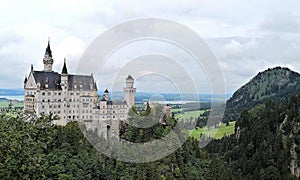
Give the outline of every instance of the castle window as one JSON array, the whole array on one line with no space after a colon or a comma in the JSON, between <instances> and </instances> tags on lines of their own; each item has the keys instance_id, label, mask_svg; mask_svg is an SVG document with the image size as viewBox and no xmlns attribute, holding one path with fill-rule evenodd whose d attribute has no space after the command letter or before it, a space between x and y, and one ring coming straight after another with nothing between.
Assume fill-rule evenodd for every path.
<instances>
[{"instance_id":1,"label":"castle window","mask_svg":"<svg viewBox=\"0 0 300 180\"><path fill-rule=\"evenodd\" d=\"M46 100L42 99L42 103L43 102Z\"/></svg>"},{"instance_id":2,"label":"castle window","mask_svg":"<svg viewBox=\"0 0 300 180\"><path fill-rule=\"evenodd\" d=\"M59 108L62 106L58 105L58 109Z\"/></svg>"},{"instance_id":3,"label":"castle window","mask_svg":"<svg viewBox=\"0 0 300 180\"><path fill-rule=\"evenodd\" d=\"M52 105L49 105L49 108L52 108Z\"/></svg>"},{"instance_id":4,"label":"castle window","mask_svg":"<svg viewBox=\"0 0 300 180\"><path fill-rule=\"evenodd\" d=\"M48 102L50 102L50 99L48 99Z\"/></svg>"},{"instance_id":5,"label":"castle window","mask_svg":"<svg viewBox=\"0 0 300 180\"><path fill-rule=\"evenodd\" d=\"M115 118L115 116L112 117Z\"/></svg>"},{"instance_id":6,"label":"castle window","mask_svg":"<svg viewBox=\"0 0 300 180\"><path fill-rule=\"evenodd\" d=\"M45 92L42 92L42 95L45 95Z\"/></svg>"},{"instance_id":7,"label":"castle window","mask_svg":"<svg viewBox=\"0 0 300 180\"><path fill-rule=\"evenodd\" d=\"M59 95L61 95L60 91L58 94Z\"/></svg>"},{"instance_id":8,"label":"castle window","mask_svg":"<svg viewBox=\"0 0 300 180\"><path fill-rule=\"evenodd\" d=\"M51 92L48 92L48 95L51 95Z\"/></svg>"}]
</instances>

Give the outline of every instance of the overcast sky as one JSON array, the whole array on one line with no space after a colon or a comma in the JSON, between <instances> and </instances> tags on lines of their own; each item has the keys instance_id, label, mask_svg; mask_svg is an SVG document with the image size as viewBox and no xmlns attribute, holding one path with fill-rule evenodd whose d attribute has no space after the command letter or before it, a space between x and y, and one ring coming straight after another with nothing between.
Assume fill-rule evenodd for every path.
<instances>
[{"instance_id":1,"label":"overcast sky","mask_svg":"<svg viewBox=\"0 0 300 180\"><path fill-rule=\"evenodd\" d=\"M42 60L47 43L48 37L50 37L54 60L54 70L61 72L63 57L67 58L69 72L75 73L80 57L94 39L106 30L118 24L131 20L143 18L160 18L175 21L184 25L198 33L208 44L218 59L224 74L227 93L232 93L258 73L270 67L284 66L296 71L300 72L300 1L264 0L256 0L248 1L234 0L228 1L224 0L190 1L175 0L165 1L142 1L138 0L130 1L66 1L62 0L40 1L13 1L1 1L0 12L0 59L1 63L0 70L0 88L22 88L24 76L29 74L30 64L34 64L34 69L39 70L43 68ZM164 83L157 83L157 88L153 85L161 80L154 77L143 77L143 81L137 82L138 91L149 91L174 92L173 85L167 86L158 86ZM103 80L97 80L99 89L104 89L108 86L107 82L112 80L108 76ZM200 89L201 93L209 93L209 88Z\"/></svg>"}]
</instances>

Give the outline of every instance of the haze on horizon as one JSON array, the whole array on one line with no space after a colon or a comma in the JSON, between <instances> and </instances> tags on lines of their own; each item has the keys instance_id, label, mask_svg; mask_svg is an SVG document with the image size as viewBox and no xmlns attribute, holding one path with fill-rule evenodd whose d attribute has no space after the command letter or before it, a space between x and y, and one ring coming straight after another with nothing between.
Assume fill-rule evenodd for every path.
<instances>
[{"instance_id":1,"label":"haze on horizon","mask_svg":"<svg viewBox=\"0 0 300 180\"><path fill-rule=\"evenodd\" d=\"M54 70L60 72L64 57L66 57L69 73L76 73L77 65L82 54L96 37L111 27L129 20L145 18L160 18L175 21L184 25L195 31L206 41L217 57L224 74L227 93L231 94L242 85L248 81L259 72L271 67L280 66L287 67L295 71L300 71L300 64L299 60L300 54L300 38L299 34L300 26L300 14L298 10L300 6L300 2L295 0L291 1L268 0L262 2L258 0L243 2L237 0L229 1L219 1L215 0L205 1L159 1L143 2L136 0L123 2L111 1L68 1L64 0L40 1L25 1L14 0L1 2L0 13L0 58L1 62L0 71L0 89L9 88L22 88L24 76L28 74L32 63L35 70L43 70L42 60L49 36L51 40L51 46L54 58ZM134 51L130 51L130 47L138 46L140 50L147 53L156 52L162 47L172 52L179 58L189 59L176 49L163 43L152 42L142 44L134 43L112 56L111 64L105 70L105 77L97 79L98 89L103 90L109 87L110 73L116 71L119 62L130 58ZM152 76L137 80L136 85L139 92L176 92L176 88L168 80ZM199 86L199 93L210 93L209 83L202 69L191 69L191 74L195 75L199 72L198 80L204 83ZM121 90L122 84L115 90ZM166 67L167 71L173 70ZM114 62L113 58L119 60Z\"/></svg>"}]
</instances>

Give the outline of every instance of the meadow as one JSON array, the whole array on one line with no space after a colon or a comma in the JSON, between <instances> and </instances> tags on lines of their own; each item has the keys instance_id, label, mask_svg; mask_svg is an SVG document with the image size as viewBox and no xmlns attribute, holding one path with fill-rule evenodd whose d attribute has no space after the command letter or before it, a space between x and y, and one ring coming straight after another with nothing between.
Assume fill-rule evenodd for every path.
<instances>
[{"instance_id":1,"label":"meadow","mask_svg":"<svg viewBox=\"0 0 300 180\"><path fill-rule=\"evenodd\" d=\"M206 111L204 110L188 111L187 112L177 113L181 111L181 109L175 109L173 110L172 108L172 112L176 113L175 116L175 118L182 119L186 119L190 120L188 119L192 118L194 119L198 117Z\"/></svg>"},{"instance_id":2,"label":"meadow","mask_svg":"<svg viewBox=\"0 0 300 180\"><path fill-rule=\"evenodd\" d=\"M2 101L0 101L0 108L4 108L8 107L8 106L10 102L11 101L4 100ZM23 102L12 102L14 107L23 107L23 105L24 107Z\"/></svg>"},{"instance_id":3,"label":"meadow","mask_svg":"<svg viewBox=\"0 0 300 180\"><path fill-rule=\"evenodd\" d=\"M194 137L194 138L198 139L200 138L200 134L205 134L203 135L209 136L215 139L220 139L225 136L227 136L234 133L235 121L229 123L229 126L226 126L226 124L221 124L218 128L210 129L209 129L205 127L199 129L195 129L190 131L190 136Z\"/></svg>"}]
</instances>

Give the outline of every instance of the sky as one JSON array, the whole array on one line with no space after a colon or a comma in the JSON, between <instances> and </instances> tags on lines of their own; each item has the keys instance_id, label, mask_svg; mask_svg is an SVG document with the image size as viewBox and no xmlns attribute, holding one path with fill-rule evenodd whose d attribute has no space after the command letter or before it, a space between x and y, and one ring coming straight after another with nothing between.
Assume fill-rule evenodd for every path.
<instances>
[{"instance_id":1,"label":"sky","mask_svg":"<svg viewBox=\"0 0 300 180\"><path fill-rule=\"evenodd\" d=\"M177 22L193 30L206 42L216 57L223 74L226 87L226 93L232 93L260 72L272 67L281 66L287 67L294 71L300 72L300 1L262 0L245 1L239 0L204 0L194 1L170 0L162 1L158 0L148 1L133 0L123 1L108 0L104 1L68 1L64 0L38 1L21 1L13 0L9 1L1 0L0 13L0 88L23 88L24 77L29 74L32 63L35 70L43 70L43 65L42 61L49 36L54 59L54 70L60 72L62 67L64 57L66 58L69 73L76 73L81 57L95 39L104 32L117 25L132 20L147 18L159 18ZM170 57L176 57L189 62L188 57L177 48L161 42L146 41L133 43L121 49L111 56L110 62L102 72L94 72L99 89L113 88L110 82L115 82L115 74L120 72L120 64L128 65L130 59L134 62L134 58L155 52L159 54L162 48L165 54L171 53ZM178 83L186 80L186 76L181 76L178 72L174 81L157 74L150 75L140 74L136 79L136 84L138 91L147 92L177 92L180 86L186 85ZM197 87L200 93L210 93L209 81L205 75L205 69L193 68L193 64L183 63L185 69L191 69L186 73L200 81L204 83ZM167 66L164 70L170 74L178 67ZM164 58L158 57L157 63L167 62ZM136 69L143 70L144 66L136 64ZM116 91L121 89L122 85L113 86ZM132 56L137 52L145 52L138 55Z\"/></svg>"}]
</instances>

